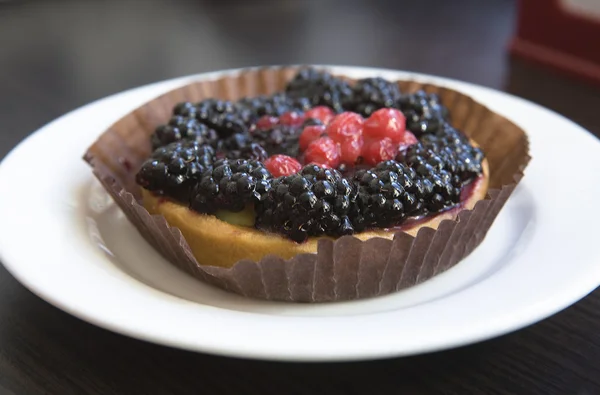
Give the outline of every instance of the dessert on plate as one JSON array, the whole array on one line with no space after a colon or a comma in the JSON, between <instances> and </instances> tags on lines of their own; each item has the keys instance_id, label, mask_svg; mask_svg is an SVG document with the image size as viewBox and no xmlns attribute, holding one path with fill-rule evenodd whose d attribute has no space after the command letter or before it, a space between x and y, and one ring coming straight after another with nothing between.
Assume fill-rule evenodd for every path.
<instances>
[{"instance_id":1,"label":"dessert on plate","mask_svg":"<svg viewBox=\"0 0 600 395\"><path fill-rule=\"evenodd\" d=\"M198 92L210 90L204 84L174 92L134 113L139 126L115 127L105 133L109 137L117 133L129 148L112 156L101 150L102 137L86 156L103 182L144 236L174 263L203 280L245 295L267 299L297 301L320 301L354 299L388 293L423 281L457 263L481 241L528 159L526 135L512 124L507 127L515 162L508 166L499 151L485 149L493 137L490 131L470 130L469 136L455 125L470 123L464 108L444 105L441 95L415 87L404 92L399 82L376 77L353 80L310 68L283 69L244 72L221 80L225 91L213 96ZM499 117L469 99L482 127L493 117L495 127ZM512 182L511 188L488 194L488 186L503 187ZM505 169L494 178L494 164ZM454 94L454 102L461 102L462 95ZM161 106L161 117L154 109Z\"/></svg>"}]
</instances>

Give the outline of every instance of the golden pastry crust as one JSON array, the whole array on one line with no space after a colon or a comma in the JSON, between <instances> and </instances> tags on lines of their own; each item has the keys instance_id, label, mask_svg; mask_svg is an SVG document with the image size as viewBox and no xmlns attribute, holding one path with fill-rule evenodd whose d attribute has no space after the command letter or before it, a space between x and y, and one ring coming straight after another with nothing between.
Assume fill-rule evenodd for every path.
<instances>
[{"instance_id":1,"label":"golden pastry crust","mask_svg":"<svg viewBox=\"0 0 600 395\"><path fill-rule=\"evenodd\" d=\"M204 265L230 267L235 263L243 259L258 261L267 255L272 254L288 259L300 253L316 253L319 237L309 238L307 242L299 244L281 236L252 228L229 224L212 215L197 213L180 204L155 195L143 188L142 193L143 205L152 214L158 214L164 216L170 225L180 229L198 263ZM482 162L483 174L474 182L471 193L467 200L463 202L460 208L447 211L431 217L409 228L401 231L415 236L420 228L425 227L436 229L444 219L454 219L462 209L472 209L478 201L484 199L487 193L489 178L489 167L486 159ZM353 235L363 241L374 237L379 237L391 239L398 230L388 230L382 229L363 232Z\"/></svg>"}]
</instances>

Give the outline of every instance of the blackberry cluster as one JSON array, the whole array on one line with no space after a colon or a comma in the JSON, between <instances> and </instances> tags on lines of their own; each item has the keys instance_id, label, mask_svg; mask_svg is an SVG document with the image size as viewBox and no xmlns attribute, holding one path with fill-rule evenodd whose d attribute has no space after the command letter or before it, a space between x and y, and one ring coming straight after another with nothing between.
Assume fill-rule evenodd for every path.
<instances>
[{"instance_id":1,"label":"blackberry cluster","mask_svg":"<svg viewBox=\"0 0 600 395\"><path fill-rule=\"evenodd\" d=\"M309 99L305 97L300 97L292 98L283 93L278 93L271 96L262 96L251 98L244 98L237 102L237 106L251 113L256 119L265 115L278 117L287 112L294 111L305 111L311 108L312 105Z\"/></svg>"},{"instance_id":2,"label":"blackberry cluster","mask_svg":"<svg viewBox=\"0 0 600 395\"><path fill-rule=\"evenodd\" d=\"M260 161L264 161L269 157L269 153L264 149L262 145L254 142L250 142L239 149L218 152L217 155L218 158L237 159L243 159Z\"/></svg>"},{"instance_id":3,"label":"blackberry cluster","mask_svg":"<svg viewBox=\"0 0 600 395\"><path fill-rule=\"evenodd\" d=\"M353 92L352 98L345 106L346 109L356 112L365 117L368 117L375 111L382 108L397 108L401 97L401 93L398 84L391 82L379 77L375 78L368 78L359 80L352 88Z\"/></svg>"},{"instance_id":4,"label":"blackberry cluster","mask_svg":"<svg viewBox=\"0 0 600 395\"><path fill-rule=\"evenodd\" d=\"M215 130L218 134L219 138L223 139L239 133L247 133L251 124L255 117L252 112L242 107L236 105L230 101L211 99L207 99L195 105L194 115L198 121Z\"/></svg>"},{"instance_id":5,"label":"blackberry cluster","mask_svg":"<svg viewBox=\"0 0 600 395\"><path fill-rule=\"evenodd\" d=\"M337 236L354 233L352 222L348 216L356 196L356 188L336 170L324 169L317 166L310 165L303 168L299 174L277 178L272 181L272 188L264 200L257 208L256 226L267 231L273 231L284 235L297 242L303 242L310 236L319 236L324 235Z\"/></svg>"},{"instance_id":6,"label":"blackberry cluster","mask_svg":"<svg viewBox=\"0 0 600 395\"><path fill-rule=\"evenodd\" d=\"M422 174L428 171L444 171L451 175L453 186L460 188L474 179L482 173L482 162L484 158L483 151L477 147L473 147L467 137L448 124L444 124L436 133L429 134L422 136L420 142L408 148L405 153L401 153L397 159L403 161L417 170L421 169Z\"/></svg>"},{"instance_id":7,"label":"blackberry cluster","mask_svg":"<svg viewBox=\"0 0 600 395\"><path fill-rule=\"evenodd\" d=\"M245 133L235 134L226 139L218 141L216 145L217 157L221 158L240 159L252 159L262 161L275 154L283 154L294 157L299 154L299 148L298 144L299 136L302 131L302 127L294 127L286 125L278 125L268 130L253 129L251 133Z\"/></svg>"},{"instance_id":8,"label":"blackberry cluster","mask_svg":"<svg viewBox=\"0 0 600 395\"><path fill-rule=\"evenodd\" d=\"M214 151L211 146L192 140L180 140L167 145L156 150L142 166L136 177L136 182L147 190L172 197L180 201L187 202L192 189L199 181L204 173L211 170L214 158Z\"/></svg>"},{"instance_id":9,"label":"blackberry cluster","mask_svg":"<svg viewBox=\"0 0 600 395\"><path fill-rule=\"evenodd\" d=\"M261 145L269 155L284 154L293 157L297 157L299 154L299 137L304 127L297 127L286 125L277 125L270 129L266 130L255 129L251 134L251 137L253 141Z\"/></svg>"},{"instance_id":10,"label":"blackberry cluster","mask_svg":"<svg viewBox=\"0 0 600 395\"><path fill-rule=\"evenodd\" d=\"M353 93L352 89L349 83L328 73L308 68L300 71L286 86L286 94L293 99L308 98L313 106L323 105L331 108L335 111L339 113L344 111L344 103L351 102Z\"/></svg>"},{"instance_id":11,"label":"blackberry cluster","mask_svg":"<svg viewBox=\"0 0 600 395\"><path fill-rule=\"evenodd\" d=\"M418 138L425 134L434 133L438 132L449 119L449 113L447 108L442 104L438 95L434 94L429 94L423 91L419 91L403 96L399 101L399 106L406 118L406 127Z\"/></svg>"},{"instance_id":12,"label":"blackberry cluster","mask_svg":"<svg viewBox=\"0 0 600 395\"><path fill-rule=\"evenodd\" d=\"M240 151L249 145L252 141L251 137L249 133L236 133L225 139L220 139L216 145L217 151L223 151L227 152L236 151Z\"/></svg>"},{"instance_id":13,"label":"blackberry cluster","mask_svg":"<svg viewBox=\"0 0 600 395\"><path fill-rule=\"evenodd\" d=\"M354 178L358 188L358 193L353 221L356 230L362 230L366 228L379 227L385 228L394 226L402 222L405 217L423 214L426 189L412 168L392 160L379 163L375 168L357 171Z\"/></svg>"},{"instance_id":14,"label":"blackberry cluster","mask_svg":"<svg viewBox=\"0 0 600 395\"><path fill-rule=\"evenodd\" d=\"M425 193L423 197L423 202L425 207L428 212L437 212L455 205L460 202L461 187L467 182L461 175L465 177L467 173L461 173L459 168L465 164L455 154L445 148L441 151L436 151L420 143L410 147L404 155L404 161L415 170L422 183L425 188ZM473 179L476 174L473 174L468 178Z\"/></svg>"},{"instance_id":15,"label":"blackberry cluster","mask_svg":"<svg viewBox=\"0 0 600 395\"><path fill-rule=\"evenodd\" d=\"M151 137L152 149L155 150L158 148L183 139L188 140L194 140L201 144L207 143L214 144L218 139L217 133L214 130L199 122L193 117L179 115L175 115L170 119L168 123L157 127Z\"/></svg>"},{"instance_id":16,"label":"blackberry cluster","mask_svg":"<svg viewBox=\"0 0 600 395\"><path fill-rule=\"evenodd\" d=\"M177 140L186 139L211 144L220 158L265 160L269 154L284 153L295 156L298 152L298 139L301 129L285 126L279 126L267 131L258 131L254 134L250 133L256 130L254 123L263 115L278 116L291 111L305 111L311 108L311 101L306 98L292 98L282 93L269 96L263 96L252 98L244 98L237 102L209 99L196 104L189 102L183 102L176 105L173 111L173 116L168 124L162 125L157 128L151 139L153 150Z\"/></svg>"},{"instance_id":17,"label":"blackberry cluster","mask_svg":"<svg viewBox=\"0 0 600 395\"><path fill-rule=\"evenodd\" d=\"M243 210L247 204L255 204L264 200L271 187L271 175L260 161L239 159L235 160L223 159L214 162L212 170L205 173L192 192L190 203L190 208L200 213L213 213L220 209L236 212Z\"/></svg>"},{"instance_id":18,"label":"blackberry cluster","mask_svg":"<svg viewBox=\"0 0 600 395\"><path fill-rule=\"evenodd\" d=\"M247 134L250 127L256 117L250 110L236 106L233 102L212 99L208 99L196 104L189 102L183 102L176 105L173 110L173 115L168 123L157 127L151 138L153 150L179 140L194 140L202 144L207 143L218 149L222 139L226 139L236 134Z\"/></svg>"},{"instance_id":19,"label":"blackberry cluster","mask_svg":"<svg viewBox=\"0 0 600 395\"><path fill-rule=\"evenodd\" d=\"M454 206L460 202L461 182L447 170L443 169L444 165L438 156L433 155L421 163L416 166L416 170L417 176L423 186L422 202L426 212L435 213Z\"/></svg>"}]
</instances>

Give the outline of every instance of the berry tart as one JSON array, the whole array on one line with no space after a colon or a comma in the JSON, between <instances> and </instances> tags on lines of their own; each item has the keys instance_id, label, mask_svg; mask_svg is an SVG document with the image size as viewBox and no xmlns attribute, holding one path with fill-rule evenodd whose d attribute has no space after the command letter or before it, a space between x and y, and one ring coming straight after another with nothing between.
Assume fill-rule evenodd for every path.
<instances>
[{"instance_id":1,"label":"berry tart","mask_svg":"<svg viewBox=\"0 0 600 395\"><path fill-rule=\"evenodd\" d=\"M418 273L410 285L424 280L454 264L476 246L491 223L483 230L475 228L490 219L491 198L487 195L491 177L486 149L453 125L451 109L444 105L439 95L421 90L401 91L399 83L376 77L354 81L310 68L297 70L278 89L231 99L219 96L179 101L169 109L170 115L144 136L152 151L144 159L118 158L134 170L126 173L139 187L138 199L126 204L135 206L138 201L153 218L166 219L165 228L181 232L180 246L196 267L187 270L198 277L239 293L270 299L308 301L342 300L387 293L403 287L397 284L382 290L394 260L400 260L401 278L409 265L416 265ZM276 261L286 272L287 281L297 281L292 274L305 264L309 267L313 282L309 295L294 297L289 284L285 298L269 291L264 271ZM320 257L327 248L331 267L323 272L355 270L354 292L346 296L334 289L324 291L324 297L318 297L317 287ZM368 260L367 252L372 255L373 265L377 282L359 290ZM257 267L249 271L264 277L257 280L240 269L244 264ZM525 139L523 143L521 171L528 159ZM332 288L336 288L336 273L329 273ZM432 258L432 254L438 258L431 268L424 268ZM477 202L486 202L475 216ZM464 244L458 237L469 234ZM89 151L86 159L93 164L92 155ZM109 187L114 191L116 176ZM122 197L122 190L112 196Z\"/></svg>"}]
</instances>

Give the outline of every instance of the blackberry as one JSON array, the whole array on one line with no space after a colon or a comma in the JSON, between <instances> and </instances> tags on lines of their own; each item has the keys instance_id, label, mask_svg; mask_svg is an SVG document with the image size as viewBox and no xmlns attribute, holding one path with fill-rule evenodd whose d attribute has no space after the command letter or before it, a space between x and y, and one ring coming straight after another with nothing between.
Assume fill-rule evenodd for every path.
<instances>
[{"instance_id":1,"label":"blackberry","mask_svg":"<svg viewBox=\"0 0 600 395\"><path fill-rule=\"evenodd\" d=\"M427 211L436 212L455 205L460 202L461 187L465 184L465 180L461 176L461 162L456 160L456 153L446 147L441 151L434 151L420 143L410 147L404 155L404 161L414 169L424 188L425 193L424 202Z\"/></svg>"},{"instance_id":2,"label":"blackberry","mask_svg":"<svg viewBox=\"0 0 600 395\"><path fill-rule=\"evenodd\" d=\"M391 160L379 163L376 167L368 170L360 170L355 173L354 179L358 186L358 195L356 201L356 209L353 216L353 224L357 230L373 227L392 227L398 225L408 216L416 216L424 213L426 207L424 202L427 196L427 192L413 170L401 163Z\"/></svg>"},{"instance_id":3,"label":"blackberry","mask_svg":"<svg viewBox=\"0 0 600 395\"><path fill-rule=\"evenodd\" d=\"M173 115L177 116L177 115L185 117L194 117L197 111L196 107L193 103L189 102L181 102L174 106L173 111Z\"/></svg>"},{"instance_id":4,"label":"blackberry","mask_svg":"<svg viewBox=\"0 0 600 395\"><path fill-rule=\"evenodd\" d=\"M272 187L265 200L258 205L256 224L258 228L282 234L297 242L304 242L310 236L319 236L323 235L338 236L355 233L352 223L348 216L356 196L356 188L336 170L324 169L317 166L310 165L305 167L297 174L276 178L272 183Z\"/></svg>"},{"instance_id":5,"label":"blackberry","mask_svg":"<svg viewBox=\"0 0 600 395\"><path fill-rule=\"evenodd\" d=\"M439 97L435 94L429 94L423 91L419 91L403 96L399 101L399 107L406 117L406 126L418 139L424 134L437 132L449 118L449 114L448 110L441 102Z\"/></svg>"},{"instance_id":6,"label":"blackberry","mask_svg":"<svg viewBox=\"0 0 600 395\"><path fill-rule=\"evenodd\" d=\"M401 97L400 90L397 83L390 82L382 78L379 77L375 78L368 78L360 80L352 87L353 95L351 100L344 106L349 109L362 115L367 118L375 111L382 108L398 108L398 103Z\"/></svg>"},{"instance_id":7,"label":"blackberry","mask_svg":"<svg viewBox=\"0 0 600 395\"><path fill-rule=\"evenodd\" d=\"M284 113L291 110L286 96L282 94L277 94L272 96L262 96L250 98L244 98L238 101L237 105L250 111L253 115L255 119L265 115L274 116L278 117Z\"/></svg>"},{"instance_id":8,"label":"blackberry","mask_svg":"<svg viewBox=\"0 0 600 395\"><path fill-rule=\"evenodd\" d=\"M423 186L425 192L424 205L427 211L435 213L454 206L460 203L460 197L461 189L455 185L454 181L451 174L445 170L440 170L430 169L429 166L425 166L417 168L417 174Z\"/></svg>"},{"instance_id":9,"label":"blackberry","mask_svg":"<svg viewBox=\"0 0 600 395\"><path fill-rule=\"evenodd\" d=\"M297 127L285 125L277 125L270 129L264 130L256 129L252 131L251 136L253 141L261 145L269 155L282 154L294 157L298 156L299 152L299 137L304 127Z\"/></svg>"},{"instance_id":10,"label":"blackberry","mask_svg":"<svg viewBox=\"0 0 600 395\"><path fill-rule=\"evenodd\" d=\"M417 171L419 166L430 165L436 171L446 171L450 173L453 179L453 184L459 188L470 182L482 173L482 162L484 158L484 154L480 148L472 146L467 137L448 124L444 124L435 134L424 135L419 143L408 148L406 152L399 154L399 158Z\"/></svg>"},{"instance_id":11,"label":"blackberry","mask_svg":"<svg viewBox=\"0 0 600 395\"><path fill-rule=\"evenodd\" d=\"M249 133L236 133L225 139L218 140L217 146L218 150L226 151L240 151L251 143L251 137Z\"/></svg>"},{"instance_id":12,"label":"blackberry","mask_svg":"<svg viewBox=\"0 0 600 395\"><path fill-rule=\"evenodd\" d=\"M288 97L288 101L290 106L291 106L291 111L299 111L304 112L312 108L313 107L312 102L309 98L305 97Z\"/></svg>"},{"instance_id":13,"label":"blackberry","mask_svg":"<svg viewBox=\"0 0 600 395\"><path fill-rule=\"evenodd\" d=\"M220 138L226 138L238 133L247 133L250 125L253 120L253 114L248 110L240 107L229 101L218 100L214 99L208 99L196 104L195 118L200 122L215 130L218 134Z\"/></svg>"},{"instance_id":14,"label":"blackberry","mask_svg":"<svg viewBox=\"0 0 600 395\"><path fill-rule=\"evenodd\" d=\"M269 157L268 152L260 144L252 142L240 151L240 157L244 159L251 159L259 161L263 161Z\"/></svg>"},{"instance_id":15,"label":"blackberry","mask_svg":"<svg viewBox=\"0 0 600 395\"><path fill-rule=\"evenodd\" d=\"M238 150L234 150L225 152L220 156L230 159L241 159L263 161L269 157L269 155L267 152L260 144L252 142Z\"/></svg>"},{"instance_id":16,"label":"blackberry","mask_svg":"<svg viewBox=\"0 0 600 395\"><path fill-rule=\"evenodd\" d=\"M311 68L301 70L287 85L286 90L287 95L293 99L304 98L308 98L313 106L321 105L328 106L338 113L344 112L343 104L351 100L352 96L352 90L349 83L326 72L321 72Z\"/></svg>"},{"instance_id":17,"label":"blackberry","mask_svg":"<svg viewBox=\"0 0 600 395\"><path fill-rule=\"evenodd\" d=\"M236 212L243 210L247 204L262 202L271 188L272 176L262 163L254 160L236 159L238 160L223 159L215 162L212 171L206 172L192 193L190 201L190 208L200 213L213 213L220 209Z\"/></svg>"},{"instance_id":18,"label":"blackberry","mask_svg":"<svg viewBox=\"0 0 600 395\"><path fill-rule=\"evenodd\" d=\"M183 139L194 140L201 144L206 143L213 144L218 138L217 134L214 130L199 122L196 119L181 115L176 115L171 118L167 124L158 126L151 137L151 141L153 150L179 140Z\"/></svg>"},{"instance_id":19,"label":"blackberry","mask_svg":"<svg viewBox=\"0 0 600 395\"><path fill-rule=\"evenodd\" d=\"M220 140L217 145L217 157L221 159L225 158L232 159L250 159L262 161L269 156L266 150L258 143L253 140L250 134L245 133L243 134L236 134L224 140Z\"/></svg>"},{"instance_id":20,"label":"blackberry","mask_svg":"<svg viewBox=\"0 0 600 395\"><path fill-rule=\"evenodd\" d=\"M136 177L136 182L145 189L168 196L180 201L187 201L193 188L200 180L204 172L211 170L214 157L214 151L211 146L192 140L181 140L157 149L142 166Z\"/></svg>"},{"instance_id":21,"label":"blackberry","mask_svg":"<svg viewBox=\"0 0 600 395\"><path fill-rule=\"evenodd\" d=\"M283 93L278 93L271 96L262 96L251 98L244 98L238 101L237 105L242 108L248 111L253 115L254 119L257 119L265 115L278 117L287 112L294 111L305 111L311 108L312 104L308 98L301 97L293 98L289 97Z\"/></svg>"}]
</instances>

